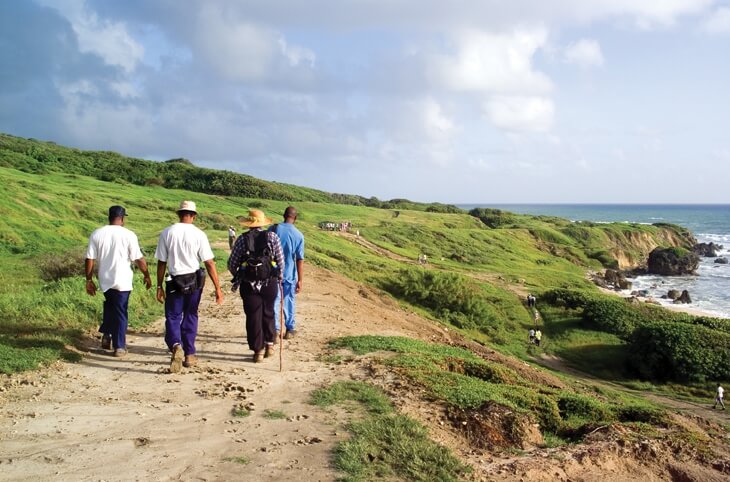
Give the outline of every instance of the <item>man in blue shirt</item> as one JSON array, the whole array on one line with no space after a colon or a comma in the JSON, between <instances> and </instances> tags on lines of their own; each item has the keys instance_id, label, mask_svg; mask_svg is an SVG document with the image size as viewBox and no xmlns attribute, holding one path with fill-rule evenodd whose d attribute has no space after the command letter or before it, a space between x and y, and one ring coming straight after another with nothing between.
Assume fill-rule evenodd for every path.
<instances>
[{"instance_id":1,"label":"man in blue shirt","mask_svg":"<svg viewBox=\"0 0 730 482\"><path fill-rule=\"evenodd\" d=\"M288 339L293 337L297 334L295 312L295 295L301 291L303 276L304 242L304 238L302 234L294 225L297 218L297 210L290 205L284 212L284 222L271 227L270 230L275 231L280 239L285 261L283 278L284 314L286 332L284 338ZM281 295L279 290L275 304L275 322L277 337L281 329L280 311Z\"/></svg>"}]
</instances>

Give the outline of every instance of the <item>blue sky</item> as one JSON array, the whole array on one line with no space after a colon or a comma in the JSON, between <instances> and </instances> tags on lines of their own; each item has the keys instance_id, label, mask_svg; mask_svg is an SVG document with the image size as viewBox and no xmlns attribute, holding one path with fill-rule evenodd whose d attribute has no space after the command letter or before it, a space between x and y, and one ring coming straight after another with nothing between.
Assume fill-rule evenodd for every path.
<instances>
[{"instance_id":1,"label":"blue sky","mask_svg":"<svg viewBox=\"0 0 730 482\"><path fill-rule=\"evenodd\" d=\"M624 203L729 203L725 179L730 161L730 1L670 0L639 2L627 0L456 0L271 1L267 0L36 0L0 2L0 131L87 149L103 149L155 160L186 157L198 165L243 172L265 179L366 196L460 203L524 203L557 202Z\"/></svg>"}]
</instances>

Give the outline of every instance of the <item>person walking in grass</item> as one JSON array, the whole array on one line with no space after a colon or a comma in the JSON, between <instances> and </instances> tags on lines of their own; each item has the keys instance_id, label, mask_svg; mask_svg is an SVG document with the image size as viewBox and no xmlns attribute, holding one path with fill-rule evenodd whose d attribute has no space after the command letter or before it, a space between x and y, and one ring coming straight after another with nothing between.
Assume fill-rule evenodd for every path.
<instances>
[{"instance_id":1,"label":"person walking in grass","mask_svg":"<svg viewBox=\"0 0 730 482\"><path fill-rule=\"evenodd\" d=\"M151 289L151 280L147 265L140 248L137 236L130 230L124 227L126 214L125 207L116 205L110 207L108 211L109 224L94 231L90 236L85 258L86 292L92 296L96 295L97 288L93 280L94 265L98 262L98 272L99 286L104 295L102 323L98 331L102 334L101 347L106 350L113 349L115 357L122 357L127 354L126 341L126 333L128 325L128 303L130 294L133 288L133 273L130 263L134 262L143 274L146 288Z\"/></svg>"},{"instance_id":2,"label":"person walking in grass","mask_svg":"<svg viewBox=\"0 0 730 482\"><path fill-rule=\"evenodd\" d=\"M303 234L294 226L298 215L297 211L294 207L288 206L283 214L284 222L271 227L270 230L275 232L279 237L285 261L285 268L282 273L283 303L283 308L285 324L285 339L292 338L297 334L295 304L295 296L301 291L303 279L304 239ZM278 339L281 328L280 309L275 309L275 317L276 339ZM275 306L279 307L282 300L282 294L280 289L276 297Z\"/></svg>"},{"instance_id":3,"label":"person walking in grass","mask_svg":"<svg viewBox=\"0 0 730 482\"><path fill-rule=\"evenodd\" d=\"M214 285L216 304L222 304L223 296L211 248L206 234L193 224L198 214L194 201L182 201L177 212L179 222L168 227L160 234L155 255L158 261L157 268L157 300L165 305L165 341L171 353L170 372L175 373L180 372L182 366L191 367L197 364L195 341L198 329L198 310L205 278L206 270ZM200 262L204 262L205 270L200 267ZM166 270L170 275L165 279Z\"/></svg>"},{"instance_id":4,"label":"person walking in grass","mask_svg":"<svg viewBox=\"0 0 730 482\"><path fill-rule=\"evenodd\" d=\"M535 344L538 346L542 345L541 344L542 334L540 329L537 329L535 332Z\"/></svg>"},{"instance_id":5,"label":"person walking in grass","mask_svg":"<svg viewBox=\"0 0 730 482\"><path fill-rule=\"evenodd\" d=\"M274 232L261 229L271 224L271 220L261 210L249 210L249 215L240 221L241 225L251 229L238 237L231 252L227 266L235 281L240 283L240 292L243 302L248 346L254 353L253 362L258 363L274 354L273 346L275 337L275 302L285 265L285 261L279 236Z\"/></svg>"},{"instance_id":6,"label":"person walking in grass","mask_svg":"<svg viewBox=\"0 0 730 482\"><path fill-rule=\"evenodd\" d=\"M718 382L717 386L716 391L715 405L714 403L713 408L714 410L718 404L720 405L723 410L725 410L724 401L723 402L724 396L724 389Z\"/></svg>"}]
</instances>

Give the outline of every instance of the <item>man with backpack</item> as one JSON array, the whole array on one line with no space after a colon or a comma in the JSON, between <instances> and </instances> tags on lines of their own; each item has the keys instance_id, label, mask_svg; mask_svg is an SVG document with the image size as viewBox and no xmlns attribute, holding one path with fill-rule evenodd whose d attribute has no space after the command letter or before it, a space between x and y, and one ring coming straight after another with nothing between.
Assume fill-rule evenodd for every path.
<instances>
[{"instance_id":1,"label":"man with backpack","mask_svg":"<svg viewBox=\"0 0 730 482\"><path fill-rule=\"evenodd\" d=\"M295 312L295 295L301 291L303 276L304 240L302 233L294 226L298 213L294 207L288 206L283 215L285 222L271 226L270 230L276 233L280 240L285 261L285 268L283 272L282 290L278 290L275 306L279 306L283 290L283 308L286 332L283 338L288 339L293 337L297 334ZM276 309L275 314L276 341L281 329L280 311Z\"/></svg>"},{"instance_id":2,"label":"man with backpack","mask_svg":"<svg viewBox=\"0 0 730 482\"><path fill-rule=\"evenodd\" d=\"M137 236L130 230L123 226L127 211L121 206L110 206L108 213L109 224L94 231L90 236L85 260L86 292L93 297L97 290L93 277L94 264L98 261L98 272L99 286L104 295L103 312L103 320L99 330L102 334L101 347L106 350L113 349L115 357L123 357L127 354L126 343L126 334L128 323L128 301L133 285L133 272L129 263L134 262L142 272L147 290L151 288L151 279L145 259L140 249Z\"/></svg>"},{"instance_id":3,"label":"man with backpack","mask_svg":"<svg viewBox=\"0 0 730 482\"><path fill-rule=\"evenodd\" d=\"M196 204L192 201L182 201L177 212L179 222L168 227L160 234L155 255L158 260L157 271L157 300L165 305L165 341L172 354L170 364L170 372L177 373L181 371L182 366L191 367L197 364L195 341L198 329L198 309L205 280L206 270L215 287L216 304L222 304L223 298L213 254L206 234L193 224L197 216ZM204 262L205 270L200 269L200 262ZM166 270L170 276L165 278Z\"/></svg>"},{"instance_id":4,"label":"man with backpack","mask_svg":"<svg viewBox=\"0 0 730 482\"><path fill-rule=\"evenodd\" d=\"M249 348L254 352L253 362L258 363L274 354L273 346L275 337L275 327L274 322L275 302L285 266L285 262L279 237L276 233L261 229L273 223L271 219L266 217L262 211L254 209L249 211L248 217L241 220L241 225L251 229L237 238L230 255L227 266L234 278L234 283L240 283L240 294L242 298L246 322L246 331Z\"/></svg>"}]
</instances>

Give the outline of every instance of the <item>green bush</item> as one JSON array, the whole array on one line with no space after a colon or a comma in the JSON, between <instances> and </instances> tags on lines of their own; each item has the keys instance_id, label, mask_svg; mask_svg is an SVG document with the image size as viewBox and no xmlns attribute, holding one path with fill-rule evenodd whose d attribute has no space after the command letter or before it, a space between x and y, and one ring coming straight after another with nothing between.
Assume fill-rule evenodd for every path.
<instances>
[{"instance_id":1,"label":"green bush","mask_svg":"<svg viewBox=\"0 0 730 482\"><path fill-rule=\"evenodd\" d=\"M547 291L540 295L540 300L550 305L571 309L576 309L583 308L589 300L591 300L593 295L585 291L560 288Z\"/></svg>"},{"instance_id":2,"label":"green bush","mask_svg":"<svg viewBox=\"0 0 730 482\"><path fill-rule=\"evenodd\" d=\"M629 362L630 368L643 378L664 381L672 380L682 382L730 379L730 334L725 333L702 326L667 321L648 323L637 328L631 337Z\"/></svg>"},{"instance_id":3,"label":"green bush","mask_svg":"<svg viewBox=\"0 0 730 482\"><path fill-rule=\"evenodd\" d=\"M458 274L433 270L413 269L407 268L400 271L398 275L383 282L383 288L395 296L403 299L411 303L428 309L443 320L461 328L469 329L476 328L485 330L490 328L494 329L499 322L486 296L474 282Z\"/></svg>"},{"instance_id":4,"label":"green bush","mask_svg":"<svg viewBox=\"0 0 730 482\"><path fill-rule=\"evenodd\" d=\"M635 328L644 322L648 321L640 310L632 306L623 299L611 297L588 299L584 306L582 318L584 323L587 327L614 334L621 338L626 339L631 336Z\"/></svg>"},{"instance_id":5,"label":"green bush","mask_svg":"<svg viewBox=\"0 0 730 482\"><path fill-rule=\"evenodd\" d=\"M492 228L500 228L514 223L516 218L512 213L506 212L498 209L488 208L475 208L469 211L470 215L478 218L486 225Z\"/></svg>"}]
</instances>

